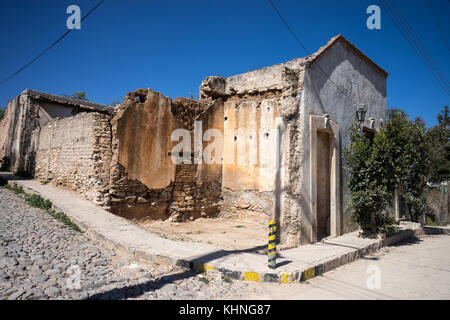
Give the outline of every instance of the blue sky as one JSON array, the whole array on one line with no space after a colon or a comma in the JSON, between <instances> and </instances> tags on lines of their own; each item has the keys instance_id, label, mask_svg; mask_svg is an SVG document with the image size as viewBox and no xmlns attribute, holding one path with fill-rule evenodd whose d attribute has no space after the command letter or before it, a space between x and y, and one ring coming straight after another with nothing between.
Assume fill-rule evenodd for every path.
<instances>
[{"instance_id":1,"label":"blue sky","mask_svg":"<svg viewBox=\"0 0 450 320\"><path fill-rule=\"evenodd\" d=\"M298 45L266 0L192 0L188 1L122 0L106 0L82 25L81 30L74 30L54 48L23 72L0 87L0 106L4 107L8 101L27 88L63 95L85 90L90 101L107 104L137 88L151 88L170 97L197 95L201 80L210 75L228 76L306 56L303 49ZM272 0L310 52L314 52L336 34L342 34L390 74L388 78L388 105L405 109L412 118L419 116L425 120L428 126L436 124L436 116L450 98L438 84L386 14L378 1L370 0L341 0L306 1ZM82 16L99 1L95 0L42 0L38 1L4 0L0 2L0 81L22 66L66 31L67 7L72 4L80 5ZM448 79L450 75L450 54L425 0L396 0L401 10L441 68ZM431 0L449 42L450 40L450 2L446 0ZM372 4L380 5L381 9L381 30L369 30L366 26L366 8Z\"/></svg>"}]
</instances>

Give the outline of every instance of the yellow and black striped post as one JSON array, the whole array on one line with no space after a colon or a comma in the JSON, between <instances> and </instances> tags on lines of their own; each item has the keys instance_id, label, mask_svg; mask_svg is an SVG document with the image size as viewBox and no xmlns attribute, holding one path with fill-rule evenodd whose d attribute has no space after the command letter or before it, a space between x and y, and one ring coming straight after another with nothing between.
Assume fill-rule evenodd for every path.
<instances>
[{"instance_id":1,"label":"yellow and black striped post","mask_svg":"<svg viewBox=\"0 0 450 320\"><path fill-rule=\"evenodd\" d=\"M268 264L269 268L275 269L276 267L276 254L277 256L276 249L276 240L277 222L273 220L272 219L269 223L268 245Z\"/></svg>"}]
</instances>

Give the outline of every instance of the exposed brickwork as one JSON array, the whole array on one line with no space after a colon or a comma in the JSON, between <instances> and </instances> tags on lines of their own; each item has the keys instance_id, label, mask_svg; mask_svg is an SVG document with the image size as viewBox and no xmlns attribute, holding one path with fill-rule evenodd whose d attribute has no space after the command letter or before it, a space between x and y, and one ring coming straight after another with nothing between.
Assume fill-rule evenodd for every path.
<instances>
[{"instance_id":1,"label":"exposed brickwork","mask_svg":"<svg viewBox=\"0 0 450 320\"><path fill-rule=\"evenodd\" d=\"M196 186L197 164L180 164L176 166L176 172L173 192L172 197L172 202L169 209L169 213L173 221L180 221L188 219L194 219L198 215L195 209L195 194Z\"/></svg>"}]
</instances>

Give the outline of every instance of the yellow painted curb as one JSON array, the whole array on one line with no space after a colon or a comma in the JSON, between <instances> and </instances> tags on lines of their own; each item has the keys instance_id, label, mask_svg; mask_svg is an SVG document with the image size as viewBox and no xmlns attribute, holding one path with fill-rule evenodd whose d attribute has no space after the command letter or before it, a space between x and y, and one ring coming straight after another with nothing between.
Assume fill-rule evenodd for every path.
<instances>
[{"instance_id":1,"label":"yellow painted curb","mask_svg":"<svg viewBox=\"0 0 450 320\"><path fill-rule=\"evenodd\" d=\"M212 266L205 264L199 264L198 266L198 270L201 272L203 272L207 270L214 270L216 269Z\"/></svg>"},{"instance_id":2,"label":"yellow painted curb","mask_svg":"<svg viewBox=\"0 0 450 320\"><path fill-rule=\"evenodd\" d=\"M304 273L304 279L307 280L314 277L315 276L314 267L312 267L310 268L305 270Z\"/></svg>"},{"instance_id":3,"label":"yellow painted curb","mask_svg":"<svg viewBox=\"0 0 450 320\"><path fill-rule=\"evenodd\" d=\"M281 283L292 283L293 281L293 275L288 273L283 273L281 276Z\"/></svg>"},{"instance_id":4,"label":"yellow painted curb","mask_svg":"<svg viewBox=\"0 0 450 320\"><path fill-rule=\"evenodd\" d=\"M260 281L260 274L255 272L245 272L244 276L244 280L251 281L261 282Z\"/></svg>"}]
</instances>

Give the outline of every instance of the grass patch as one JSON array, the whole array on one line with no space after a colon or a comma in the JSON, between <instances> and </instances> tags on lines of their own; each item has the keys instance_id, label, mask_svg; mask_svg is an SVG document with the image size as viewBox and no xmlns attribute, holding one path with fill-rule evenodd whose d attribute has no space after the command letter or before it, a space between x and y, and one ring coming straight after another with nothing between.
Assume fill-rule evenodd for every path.
<instances>
[{"instance_id":1,"label":"grass patch","mask_svg":"<svg viewBox=\"0 0 450 320\"><path fill-rule=\"evenodd\" d=\"M52 206L52 202L48 200L44 199L39 195L35 194L26 194L25 196L25 200L29 205L33 207L42 209L48 211L50 210Z\"/></svg>"},{"instance_id":2,"label":"grass patch","mask_svg":"<svg viewBox=\"0 0 450 320\"><path fill-rule=\"evenodd\" d=\"M5 188L12 191L16 194L23 194L25 193L22 187L23 186L19 186L16 184L13 185L7 184L6 183Z\"/></svg>"},{"instance_id":3,"label":"grass patch","mask_svg":"<svg viewBox=\"0 0 450 320\"><path fill-rule=\"evenodd\" d=\"M52 203L50 200L42 198L39 194L28 194L24 192L22 186L17 186L17 184L12 185L6 184L5 188L10 190L17 194L24 194L24 198L27 204L34 208L38 208L44 210L57 220L61 222L66 226L76 231L81 233L83 232L78 225L73 222L64 212L55 212L52 208Z\"/></svg>"},{"instance_id":4,"label":"grass patch","mask_svg":"<svg viewBox=\"0 0 450 320\"><path fill-rule=\"evenodd\" d=\"M235 228L244 228L246 227L242 225L239 225L235 226Z\"/></svg>"},{"instance_id":5,"label":"grass patch","mask_svg":"<svg viewBox=\"0 0 450 320\"><path fill-rule=\"evenodd\" d=\"M64 212L59 212L49 211L50 216L51 215L57 220L61 222L68 227L76 231L81 233L83 232L79 227L79 226L72 221L71 220Z\"/></svg>"},{"instance_id":6,"label":"grass patch","mask_svg":"<svg viewBox=\"0 0 450 320\"><path fill-rule=\"evenodd\" d=\"M197 278L200 279L198 280L206 284L209 284L210 281L205 277L201 277Z\"/></svg>"}]
</instances>

